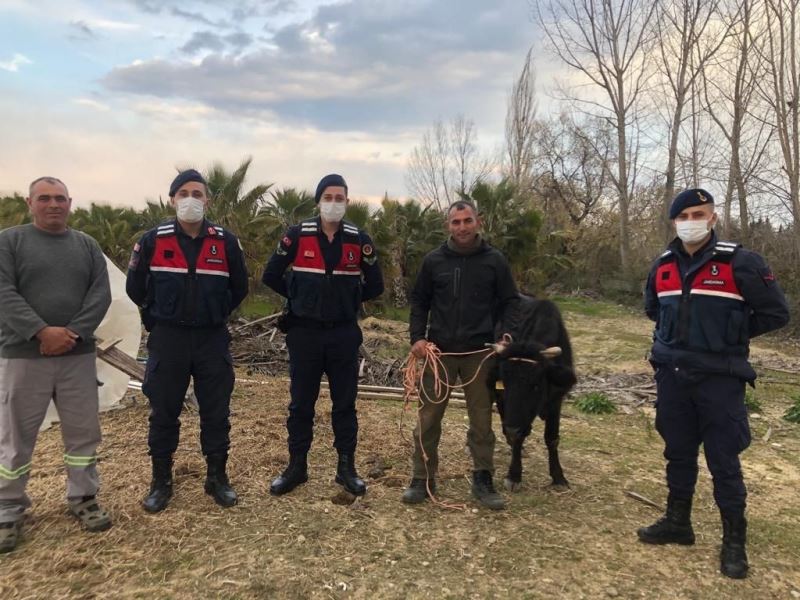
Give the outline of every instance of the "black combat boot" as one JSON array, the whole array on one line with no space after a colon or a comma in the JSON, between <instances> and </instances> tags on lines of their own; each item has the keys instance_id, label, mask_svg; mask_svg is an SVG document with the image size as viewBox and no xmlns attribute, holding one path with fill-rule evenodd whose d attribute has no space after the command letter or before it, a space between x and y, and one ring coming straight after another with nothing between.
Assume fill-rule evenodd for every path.
<instances>
[{"instance_id":1,"label":"black combat boot","mask_svg":"<svg viewBox=\"0 0 800 600\"><path fill-rule=\"evenodd\" d=\"M223 507L230 507L235 505L238 500L237 494L230 485L226 471L226 465L228 456L225 452L218 454L210 454L206 456L207 466L207 475L204 486L205 492L213 497L214 501L219 505Z\"/></svg>"},{"instance_id":2,"label":"black combat boot","mask_svg":"<svg viewBox=\"0 0 800 600\"><path fill-rule=\"evenodd\" d=\"M281 495L291 491L301 484L307 482L308 478L307 471L307 454L291 454L289 463L283 473L272 481L269 492L273 495Z\"/></svg>"},{"instance_id":3,"label":"black combat boot","mask_svg":"<svg viewBox=\"0 0 800 600\"><path fill-rule=\"evenodd\" d=\"M149 494L143 501L143 508L148 512L155 513L164 510L168 504L173 492L172 470L173 462L171 457L165 458L160 458L152 457L152 480Z\"/></svg>"},{"instance_id":4,"label":"black combat boot","mask_svg":"<svg viewBox=\"0 0 800 600\"><path fill-rule=\"evenodd\" d=\"M473 471L472 495L483 505L493 510L501 510L505 508L505 500L494 488L492 475L490 471L486 470Z\"/></svg>"},{"instance_id":5,"label":"black combat boot","mask_svg":"<svg viewBox=\"0 0 800 600\"><path fill-rule=\"evenodd\" d=\"M421 503L430 497L428 493L428 487L432 495L436 493L436 483L434 478L427 480L424 478L412 478L412 479L409 485L404 491L401 498L403 503L414 504Z\"/></svg>"},{"instance_id":6,"label":"black combat boot","mask_svg":"<svg viewBox=\"0 0 800 600\"><path fill-rule=\"evenodd\" d=\"M720 570L725 576L736 579L743 579L747 577L749 567L745 550L747 522L742 512L738 513L722 513L723 536L720 557Z\"/></svg>"},{"instance_id":7,"label":"black combat boot","mask_svg":"<svg viewBox=\"0 0 800 600\"><path fill-rule=\"evenodd\" d=\"M670 495L667 501L666 514L652 525L638 529L637 534L640 541L650 544L669 544L694 545L695 539L690 519L692 500L675 498Z\"/></svg>"},{"instance_id":8,"label":"black combat boot","mask_svg":"<svg viewBox=\"0 0 800 600\"><path fill-rule=\"evenodd\" d=\"M335 477L335 482L343 486L348 493L358 496L366 494L366 486L364 482L358 475L355 468L354 454L350 453L340 453L338 459L336 476Z\"/></svg>"}]
</instances>

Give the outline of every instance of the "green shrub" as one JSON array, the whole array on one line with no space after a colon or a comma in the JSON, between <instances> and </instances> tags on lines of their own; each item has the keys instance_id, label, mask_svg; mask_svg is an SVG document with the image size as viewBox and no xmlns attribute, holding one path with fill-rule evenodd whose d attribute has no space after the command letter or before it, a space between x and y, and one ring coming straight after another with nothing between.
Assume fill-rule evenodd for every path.
<instances>
[{"instance_id":1,"label":"green shrub","mask_svg":"<svg viewBox=\"0 0 800 600\"><path fill-rule=\"evenodd\" d=\"M589 392L578 397L575 402L575 405L579 411L591 414L608 414L613 413L617 410L614 405L605 394L598 392Z\"/></svg>"},{"instance_id":2,"label":"green shrub","mask_svg":"<svg viewBox=\"0 0 800 600\"><path fill-rule=\"evenodd\" d=\"M754 390L748 387L746 391L745 398L745 405L747 409L748 413L761 413L763 409L762 405L757 398Z\"/></svg>"},{"instance_id":3,"label":"green shrub","mask_svg":"<svg viewBox=\"0 0 800 600\"><path fill-rule=\"evenodd\" d=\"M800 394L796 394L789 397L793 400L793 404L784 415L784 419L790 422L795 423L800 423Z\"/></svg>"}]
</instances>

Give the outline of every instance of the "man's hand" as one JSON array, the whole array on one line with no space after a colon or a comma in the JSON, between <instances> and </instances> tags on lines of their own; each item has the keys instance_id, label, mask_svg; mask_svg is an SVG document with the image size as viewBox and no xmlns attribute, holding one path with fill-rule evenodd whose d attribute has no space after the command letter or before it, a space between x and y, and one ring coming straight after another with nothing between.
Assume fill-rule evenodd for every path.
<instances>
[{"instance_id":1,"label":"man's hand","mask_svg":"<svg viewBox=\"0 0 800 600\"><path fill-rule=\"evenodd\" d=\"M492 344L486 344L487 347L491 347L498 356L502 356L506 351L511 343L506 339L501 337L501 339Z\"/></svg>"},{"instance_id":2,"label":"man's hand","mask_svg":"<svg viewBox=\"0 0 800 600\"><path fill-rule=\"evenodd\" d=\"M414 343L411 348L411 352L415 357L420 359L425 358L428 341L424 339L421 339Z\"/></svg>"},{"instance_id":3,"label":"man's hand","mask_svg":"<svg viewBox=\"0 0 800 600\"><path fill-rule=\"evenodd\" d=\"M68 352L74 348L77 342L79 335L64 327L47 326L42 329L36 334L36 338L40 341L40 351L42 355L49 356L57 356Z\"/></svg>"}]
</instances>

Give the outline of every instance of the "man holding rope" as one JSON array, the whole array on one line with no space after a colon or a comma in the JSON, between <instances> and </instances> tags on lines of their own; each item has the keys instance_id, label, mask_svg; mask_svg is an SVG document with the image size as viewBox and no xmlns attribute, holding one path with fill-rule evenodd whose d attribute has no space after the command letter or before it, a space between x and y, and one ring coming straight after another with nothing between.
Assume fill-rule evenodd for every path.
<instances>
[{"instance_id":1,"label":"man holding rope","mask_svg":"<svg viewBox=\"0 0 800 600\"><path fill-rule=\"evenodd\" d=\"M452 203L447 212L448 241L425 257L411 296L410 333L413 355L423 360L438 349L442 353L435 362L426 360L420 397L419 416L414 435L413 473L411 483L402 496L403 502L414 504L422 502L435 493L441 425L451 389L458 378L463 386L467 405L469 424L467 442L474 464L472 492L474 497L490 509L502 510L506 502L495 490L493 482L495 436L492 427L492 400L486 384L491 352L485 345L494 340L495 325L505 312L517 300L518 294L506 258L483 240L480 234L480 219L475 205L466 199Z\"/></svg>"}]
</instances>

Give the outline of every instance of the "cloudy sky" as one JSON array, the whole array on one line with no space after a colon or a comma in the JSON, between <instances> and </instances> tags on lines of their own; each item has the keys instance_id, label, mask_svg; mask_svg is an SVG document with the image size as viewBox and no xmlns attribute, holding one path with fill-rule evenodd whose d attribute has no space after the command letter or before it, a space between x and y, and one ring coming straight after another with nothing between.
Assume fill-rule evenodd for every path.
<instances>
[{"instance_id":1,"label":"cloudy sky","mask_svg":"<svg viewBox=\"0 0 800 600\"><path fill-rule=\"evenodd\" d=\"M407 155L436 118L449 119L461 113L474 120L483 146L488 150L501 145L507 95L529 47L539 40L527 0L107 0L0 0L0 193L23 192L29 180L46 173L64 178L79 206L93 201L141 207L145 200L164 196L177 167L192 165L202 169L217 160L232 170L245 156L253 156L249 185L262 182L312 189L321 175L336 170L347 177L353 198L403 197L407 192L404 181Z\"/></svg>"}]
</instances>

